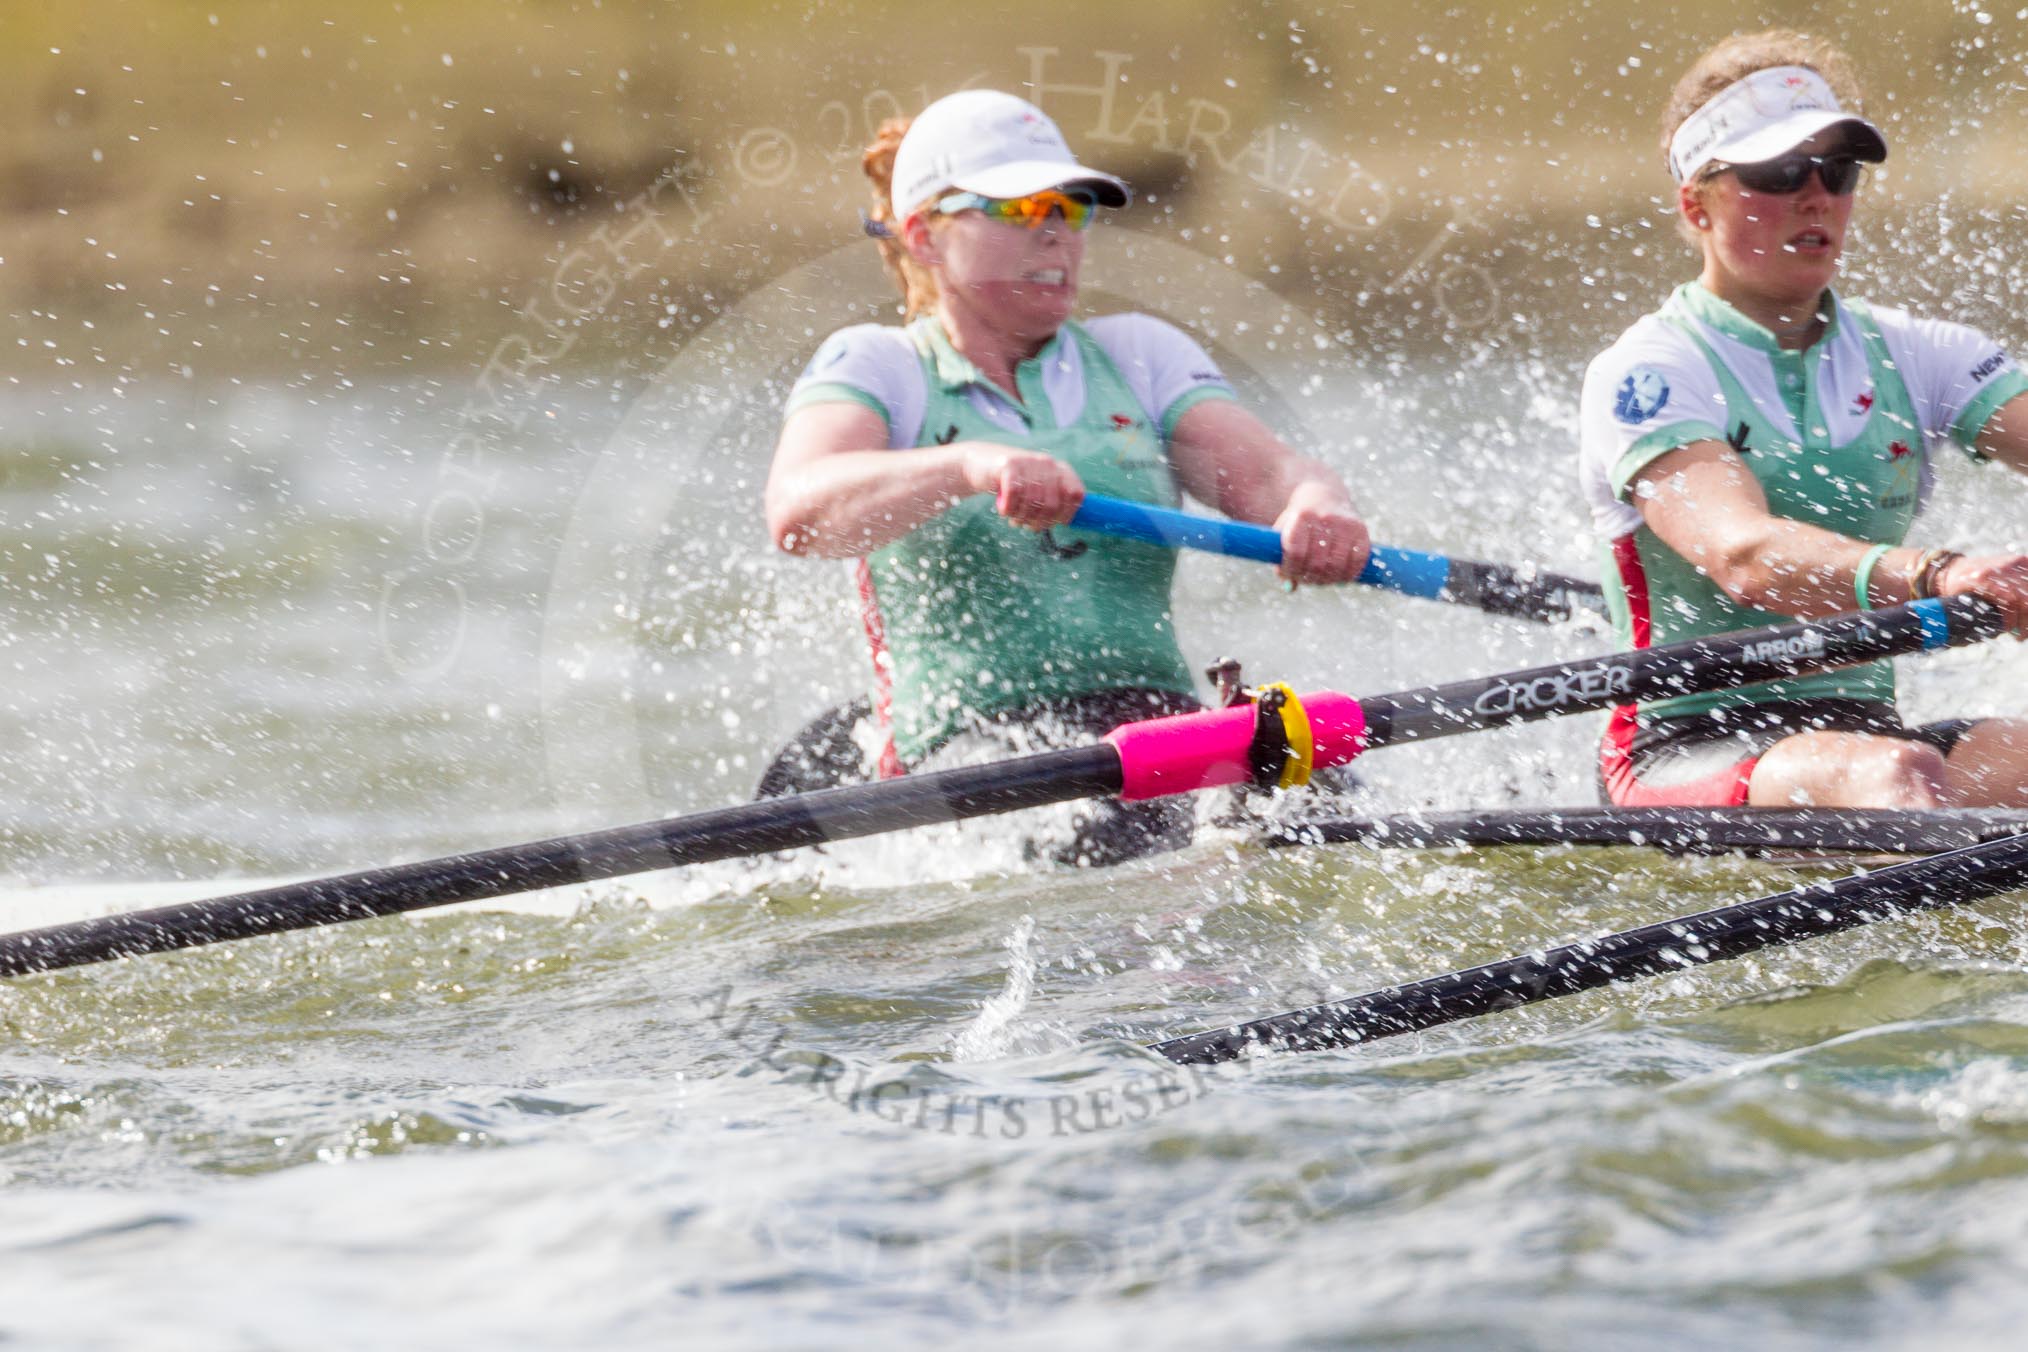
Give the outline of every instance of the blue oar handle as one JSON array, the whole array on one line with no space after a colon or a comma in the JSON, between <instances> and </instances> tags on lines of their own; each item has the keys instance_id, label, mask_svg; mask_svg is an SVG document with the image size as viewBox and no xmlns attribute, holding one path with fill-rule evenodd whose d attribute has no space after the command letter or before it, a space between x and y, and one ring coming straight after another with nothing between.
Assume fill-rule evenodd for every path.
<instances>
[{"instance_id":1,"label":"blue oar handle","mask_svg":"<svg viewBox=\"0 0 2028 1352\"><path fill-rule=\"evenodd\" d=\"M1372 545L1367 563L1356 580L1360 583L1407 595L1430 599L1445 599L1450 586L1452 560L1443 555L1396 547Z\"/></svg>"},{"instance_id":2,"label":"blue oar handle","mask_svg":"<svg viewBox=\"0 0 2028 1352\"><path fill-rule=\"evenodd\" d=\"M1190 548L1279 565L1283 558L1281 540L1273 529L1252 524L1212 518L1100 495L1087 495L1070 526L1175 548ZM1419 551L1374 545L1358 582L1404 594L1433 599L1440 597L1448 583L1451 561L1445 556Z\"/></svg>"},{"instance_id":3,"label":"blue oar handle","mask_svg":"<svg viewBox=\"0 0 2028 1352\"><path fill-rule=\"evenodd\" d=\"M1373 545L1359 583L1421 598L1454 600L1496 613L1539 619L1558 619L1599 598L1597 585L1549 573L1526 579L1512 569L1415 550ZM1089 493L1069 524L1074 527L1174 548L1192 548L1276 565L1282 562L1281 541L1271 528L1214 518Z\"/></svg>"},{"instance_id":4,"label":"blue oar handle","mask_svg":"<svg viewBox=\"0 0 2028 1352\"><path fill-rule=\"evenodd\" d=\"M1074 527L1174 548L1189 548L1278 565L1283 560L1279 535L1271 529L1251 524L1207 517L1100 495L1088 494L1069 524Z\"/></svg>"}]
</instances>

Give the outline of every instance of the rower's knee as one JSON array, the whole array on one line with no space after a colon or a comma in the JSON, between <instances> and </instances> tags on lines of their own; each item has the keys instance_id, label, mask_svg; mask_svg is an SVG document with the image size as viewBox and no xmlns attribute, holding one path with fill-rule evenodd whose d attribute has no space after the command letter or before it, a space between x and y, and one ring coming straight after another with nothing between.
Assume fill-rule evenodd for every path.
<instances>
[{"instance_id":1,"label":"rower's knee","mask_svg":"<svg viewBox=\"0 0 2028 1352\"><path fill-rule=\"evenodd\" d=\"M1946 795L1947 773L1944 755L1935 747L1924 743L1897 739L1888 741L1867 757L1863 773L1868 780L1863 795L1865 801L1882 808L1927 809L1942 806Z\"/></svg>"},{"instance_id":2,"label":"rower's knee","mask_svg":"<svg viewBox=\"0 0 2028 1352\"><path fill-rule=\"evenodd\" d=\"M1977 722L1959 737L1947 760L1951 806L2028 808L2028 721L1988 719Z\"/></svg>"}]
</instances>

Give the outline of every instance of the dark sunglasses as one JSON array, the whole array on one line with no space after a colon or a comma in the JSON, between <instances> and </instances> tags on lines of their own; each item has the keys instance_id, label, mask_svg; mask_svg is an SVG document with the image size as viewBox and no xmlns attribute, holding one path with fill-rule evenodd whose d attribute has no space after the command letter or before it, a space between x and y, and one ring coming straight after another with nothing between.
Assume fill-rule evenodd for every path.
<instances>
[{"instance_id":1,"label":"dark sunglasses","mask_svg":"<svg viewBox=\"0 0 2028 1352\"><path fill-rule=\"evenodd\" d=\"M1850 154L1814 155L1795 153L1759 163L1726 165L1743 187L1754 192L1769 195L1785 195L1797 192L1805 186L1813 172L1817 174L1826 191L1835 196L1844 196L1854 192L1862 166L1861 161Z\"/></svg>"}]
</instances>

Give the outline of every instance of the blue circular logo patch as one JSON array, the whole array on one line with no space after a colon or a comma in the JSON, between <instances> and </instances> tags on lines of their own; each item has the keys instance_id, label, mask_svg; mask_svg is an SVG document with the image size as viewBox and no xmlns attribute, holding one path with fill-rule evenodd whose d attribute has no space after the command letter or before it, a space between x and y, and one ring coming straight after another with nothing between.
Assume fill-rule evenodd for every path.
<instances>
[{"instance_id":1,"label":"blue circular logo patch","mask_svg":"<svg viewBox=\"0 0 2028 1352\"><path fill-rule=\"evenodd\" d=\"M1661 373L1652 367L1640 366L1632 370L1618 388L1615 398L1614 410L1617 420L1627 424L1638 424L1654 416L1667 404L1671 388Z\"/></svg>"}]
</instances>

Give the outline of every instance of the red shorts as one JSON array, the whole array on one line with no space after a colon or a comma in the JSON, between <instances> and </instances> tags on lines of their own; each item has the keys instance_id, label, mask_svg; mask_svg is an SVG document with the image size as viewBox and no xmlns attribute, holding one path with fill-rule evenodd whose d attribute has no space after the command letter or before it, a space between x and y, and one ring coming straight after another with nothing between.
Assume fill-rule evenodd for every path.
<instances>
[{"instance_id":1,"label":"red shorts","mask_svg":"<svg viewBox=\"0 0 2028 1352\"><path fill-rule=\"evenodd\" d=\"M1600 748L1599 781L1601 801L1619 807L1742 806L1747 803L1753 771L1762 755L1785 738L1808 731L1857 732L1924 742L1947 754L1975 720L1947 720L1916 727L1903 724L1890 704L1848 699L1825 699L1766 703L1676 718L1640 719L1632 705L1618 708Z\"/></svg>"}]
</instances>

